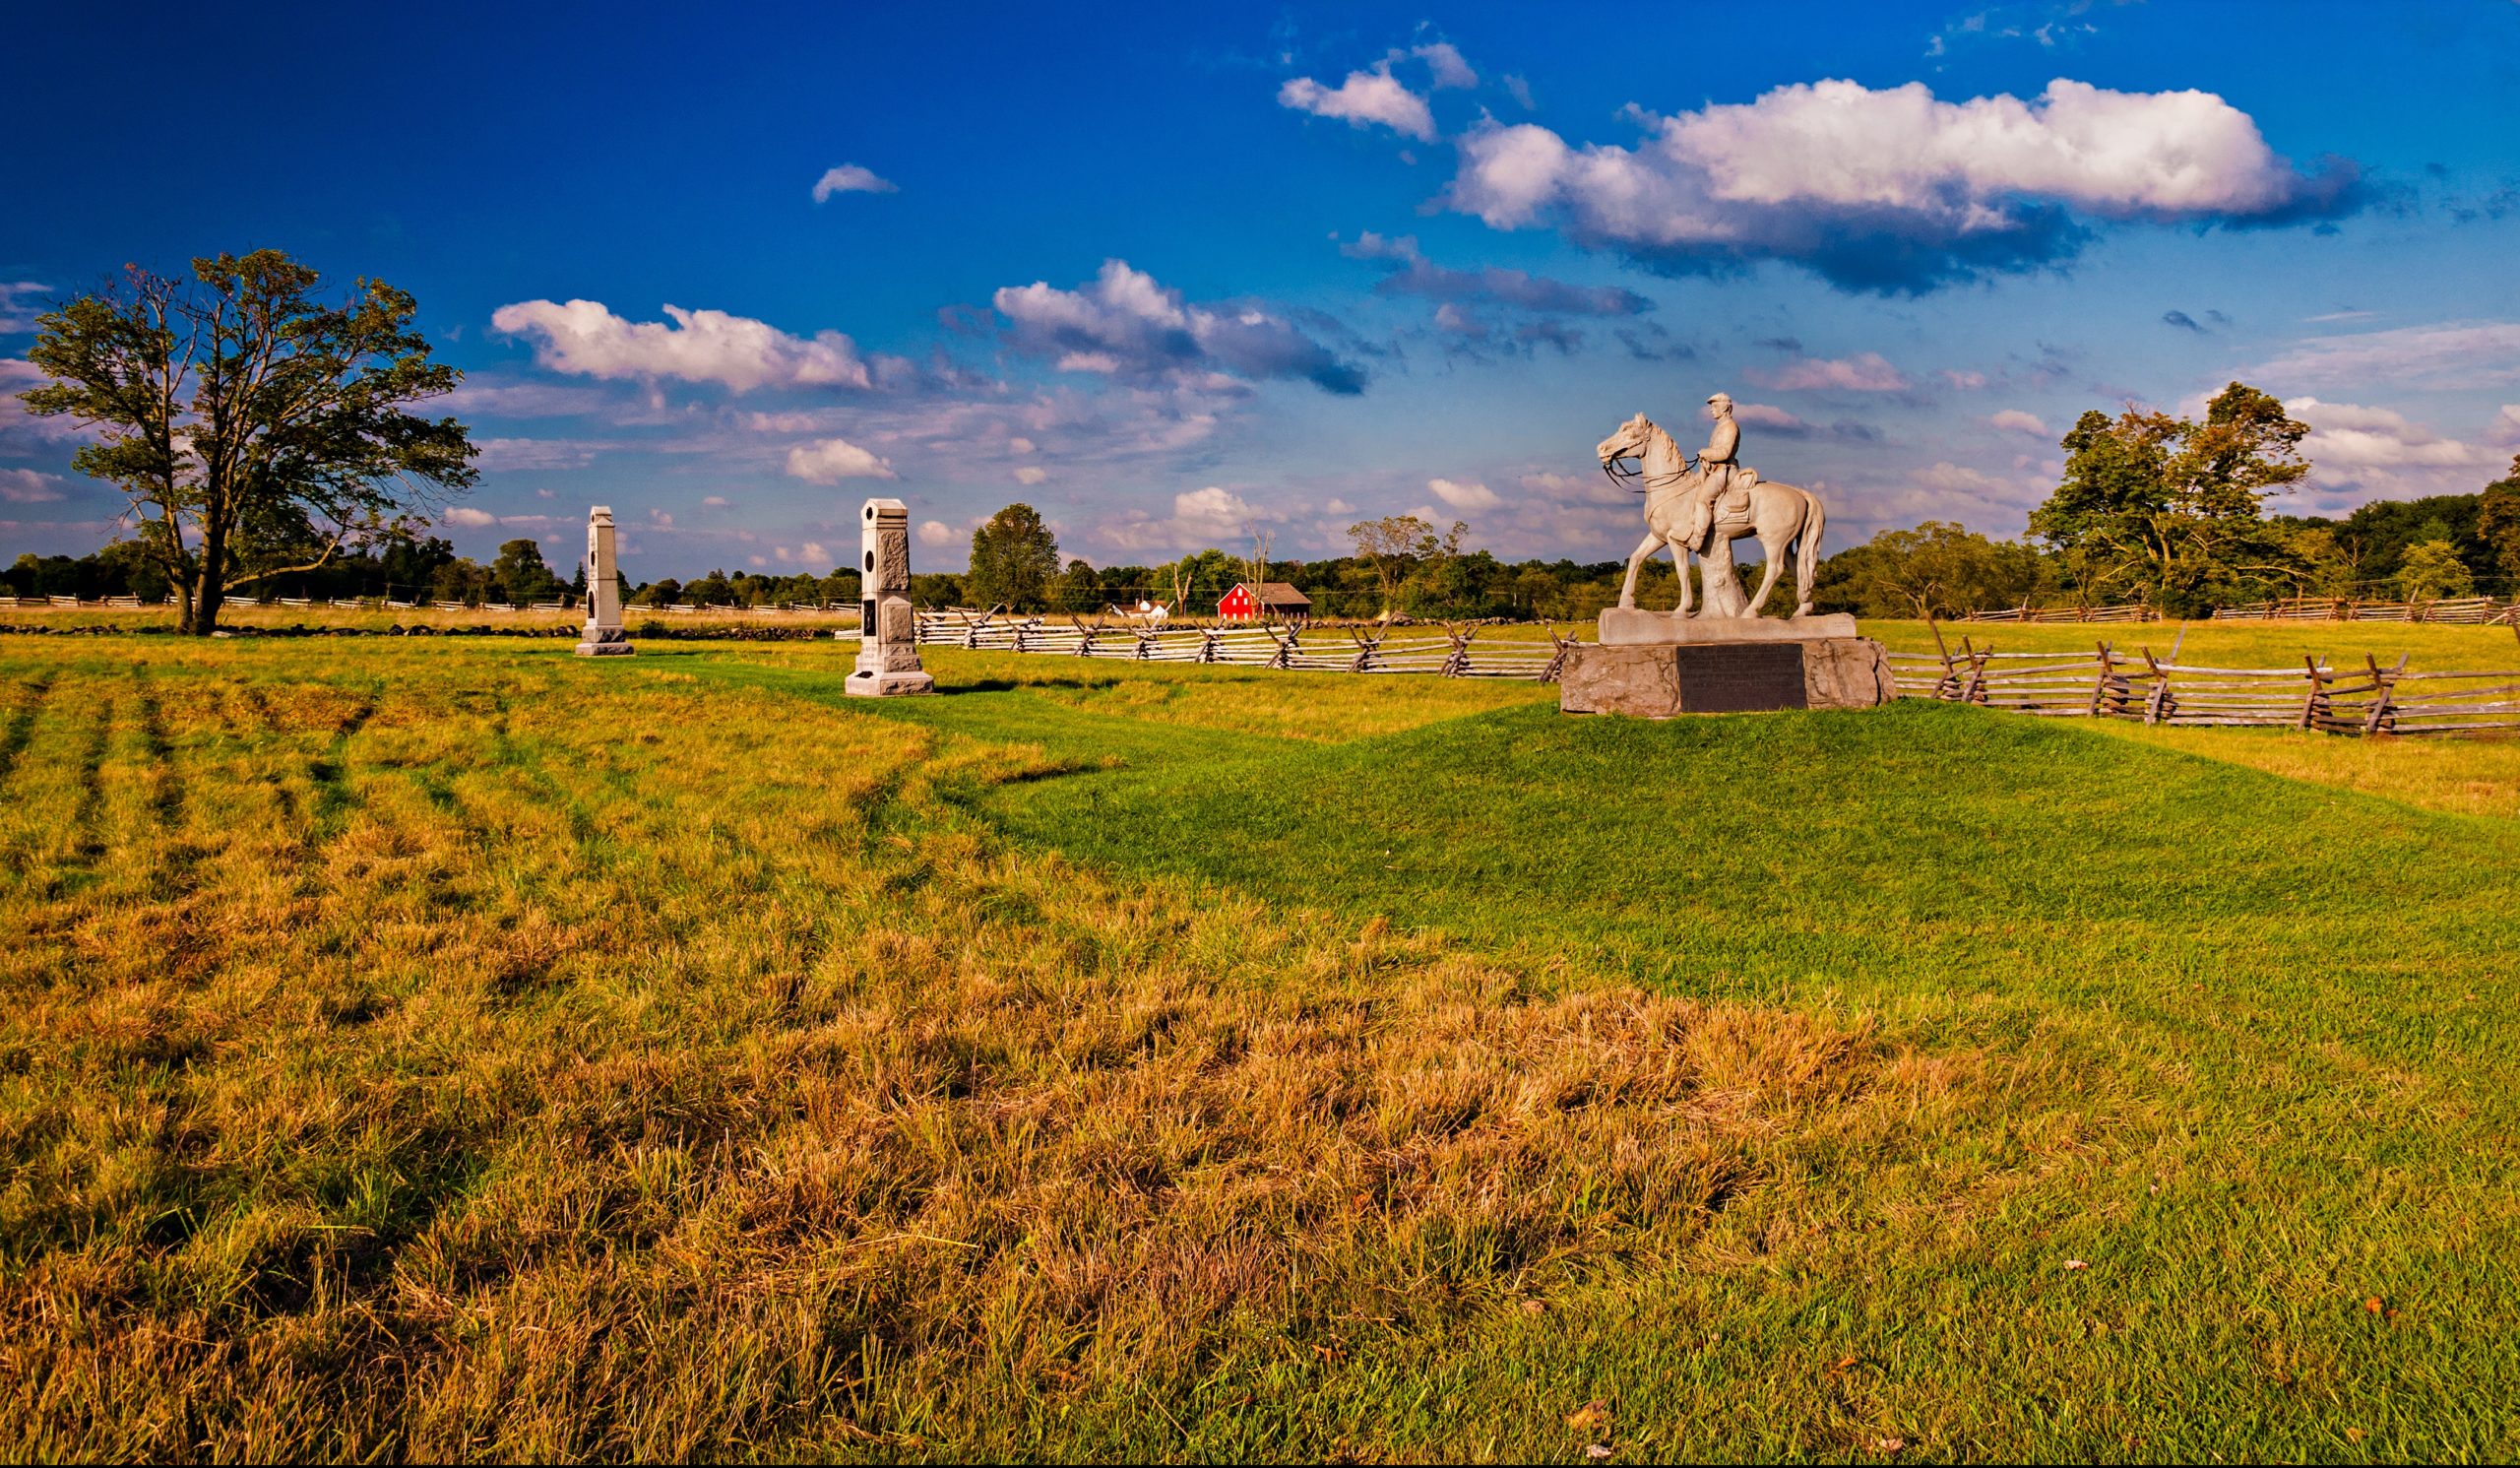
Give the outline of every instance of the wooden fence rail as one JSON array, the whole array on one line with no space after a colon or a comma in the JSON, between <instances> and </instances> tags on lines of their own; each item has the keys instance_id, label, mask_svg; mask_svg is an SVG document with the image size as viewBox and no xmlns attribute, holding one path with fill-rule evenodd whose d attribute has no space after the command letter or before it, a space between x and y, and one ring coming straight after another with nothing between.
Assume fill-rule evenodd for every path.
<instances>
[{"instance_id":1,"label":"wooden fence rail","mask_svg":"<svg viewBox=\"0 0 2520 1468\"><path fill-rule=\"evenodd\" d=\"M2154 610L2141 603L2103 606L2036 607L2025 604L2016 607L1972 611L1964 619L1973 622L2025 623L2144 622L2160 619Z\"/></svg>"},{"instance_id":2,"label":"wooden fence rail","mask_svg":"<svg viewBox=\"0 0 2520 1468\"><path fill-rule=\"evenodd\" d=\"M1262 625L1178 628L1092 625L1072 616L1057 624L1041 617L960 610L918 612L917 637L921 644L1049 655L1364 673L1419 673L1458 677L1497 677L1553 682L1576 639L1549 630L1549 643L1478 642L1479 627L1456 624L1436 633L1427 628L1328 630Z\"/></svg>"},{"instance_id":3,"label":"wooden fence rail","mask_svg":"<svg viewBox=\"0 0 2520 1468\"><path fill-rule=\"evenodd\" d=\"M2289 728L2354 734L2425 734L2520 729L2520 670L2412 671L2405 656L2386 666L2371 658L2340 667L2306 657L2300 668L2232 669L2166 661L2144 648L2130 654L2102 641L2091 655L2000 652L1964 638L1958 652L1888 654L1900 696L1967 703L2038 717L2116 718L2157 725ZM1478 642L1476 627L1325 630L1268 626L1147 628L964 610L918 612L916 633L920 644L1042 655L1328 671L1517 678L1553 683L1578 639L1547 628L1548 643Z\"/></svg>"},{"instance_id":4,"label":"wooden fence rail","mask_svg":"<svg viewBox=\"0 0 2520 1468\"><path fill-rule=\"evenodd\" d=\"M2352 621L2418 622L2451 624L2520 624L2520 604L2500 603L2490 596L2400 602L2330 598L2294 598L2215 609L2213 620Z\"/></svg>"},{"instance_id":5,"label":"wooden fence rail","mask_svg":"<svg viewBox=\"0 0 2520 1468\"><path fill-rule=\"evenodd\" d=\"M2356 734L2427 734L2520 729L2520 670L2412 671L2404 655L2388 666L2371 657L2341 667L2305 657L2300 669L2227 669L2163 661L2146 648L2129 655L2103 641L2091 655L1997 652L1965 639L1957 652L1889 655L1902 696L1971 703L2034 716L2121 718L2153 725L2290 728Z\"/></svg>"}]
</instances>

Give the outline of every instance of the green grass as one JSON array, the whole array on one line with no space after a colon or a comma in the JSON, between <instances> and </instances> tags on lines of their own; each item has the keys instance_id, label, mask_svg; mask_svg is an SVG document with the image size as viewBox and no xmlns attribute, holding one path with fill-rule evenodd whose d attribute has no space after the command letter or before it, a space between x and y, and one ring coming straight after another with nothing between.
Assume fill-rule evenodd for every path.
<instances>
[{"instance_id":1,"label":"green grass","mask_svg":"<svg viewBox=\"0 0 2520 1468\"><path fill-rule=\"evenodd\" d=\"M602 665L531 644L61 644L0 639L0 1055L1 1440L21 1455L1365 1457L1635 1457L2490 1458L2520 1452L2520 1206L2512 944L2520 747L2106 729L1936 705L1653 723L1560 718L1547 688L933 653L945 697L871 705L838 695L848 646L660 646Z\"/></svg>"}]
</instances>

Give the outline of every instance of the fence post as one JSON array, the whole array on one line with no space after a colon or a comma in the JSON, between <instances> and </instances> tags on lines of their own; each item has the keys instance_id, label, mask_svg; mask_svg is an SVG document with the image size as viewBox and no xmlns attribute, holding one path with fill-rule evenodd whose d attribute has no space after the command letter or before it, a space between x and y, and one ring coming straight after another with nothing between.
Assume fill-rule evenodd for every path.
<instances>
[{"instance_id":1,"label":"fence post","mask_svg":"<svg viewBox=\"0 0 2520 1468\"><path fill-rule=\"evenodd\" d=\"M1551 640L1555 650L1549 662L1544 670L1539 680L1543 683L1552 683L1560 680L1563 665L1577 643L1573 637L1560 638L1555 632L1552 624L1544 624L1544 629Z\"/></svg>"},{"instance_id":2,"label":"fence post","mask_svg":"<svg viewBox=\"0 0 2520 1468\"><path fill-rule=\"evenodd\" d=\"M1468 627L1455 627L1448 624L1447 631L1452 640L1452 647L1440 670L1442 676L1457 677L1466 675L1470 664L1469 645L1476 629Z\"/></svg>"},{"instance_id":3,"label":"fence post","mask_svg":"<svg viewBox=\"0 0 2520 1468\"><path fill-rule=\"evenodd\" d=\"M1360 630L1349 628L1349 634L1358 647L1358 651L1351 666L1351 671L1364 672L1372 670L1374 657L1380 641L1387 633L1380 634L1369 641Z\"/></svg>"},{"instance_id":4,"label":"fence post","mask_svg":"<svg viewBox=\"0 0 2520 1468\"><path fill-rule=\"evenodd\" d=\"M1975 650L1971 639L1964 637L1964 655L1971 659L1971 673L1958 701L1974 704L1983 704L1985 700L1984 687L1986 663L1994 651L1992 645L1984 651Z\"/></svg>"},{"instance_id":5,"label":"fence post","mask_svg":"<svg viewBox=\"0 0 2520 1468\"><path fill-rule=\"evenodd\" d=\"M2323 728L2330 714L2329 703L2325 690L2327 679L2318 667L2314 656L2304 654L2304 662L2308 687L2297 727L2305 730Z\"/></svg>"},{"instance_id":6,"label":"fence post","mask_svg":"<svg viewBox=\"0 0 2520 1468\"><path fill-rule=\"evenodd\" d=\"M2105 639L2097 643L2097 654L2099 667L2090 702L2089 715L2098 718L2103 712L2111 677L2112 666L2110 646Z\"/></svg>"},{"instance_id":7,"label":"fence post","mask_svg":"<svg viewBox=\"0 0 2520 1468\"><path fill-rule=\"evenodd\" d=\"M2366 653L2366 667L2375 685L2373 701L2363 726L2363 734L2370 735L2394 732L2393 687L2396 676L2405 669L2410 655L2402 655L2398 663L2386 674L2377 667L2375 658Z\"/></svg>"},{"instance_id":8,"label":"fence post","mask_svg":"<svg viewBox=\"0 0 2520 1468\"><path fill-rule=\"evenodd\" d=\"M2143 650L2143 655L2156 682L2146 701L2145 723L2149 726L2166 722L2174 714L2175 704L2172 693L2171 676L2153 656L2148 647Z\"/></svg>"}]
</instances>

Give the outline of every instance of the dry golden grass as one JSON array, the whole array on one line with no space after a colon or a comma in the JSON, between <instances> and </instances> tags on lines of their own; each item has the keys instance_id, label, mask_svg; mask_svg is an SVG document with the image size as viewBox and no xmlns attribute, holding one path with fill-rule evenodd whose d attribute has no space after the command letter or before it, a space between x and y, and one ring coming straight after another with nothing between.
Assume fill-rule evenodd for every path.
<instances>
[{"instance_id":1,"label":"dry golden grass","mask_svg":"<svg viewBox=\"0 0 2520 1468\"><path fill-rule=\"evenodd\" d=\"M1356 1330L1434 1331L1516 1314L1522 1300L1607 1270L1671 1263L1734 1197L1796 1171L1799 1148L1892 1138L1973 1072L1908 1053L1852 1017L1667 997L1510 965L1367 922L1287 914L1176 880L1129 881L1004 846L938 793L1032 774L1023 753L761 692L697 686L661 659L600 667L501 649L146 644L64 648L0 641L0 1053L1 1441L15 1457L566 1458L1073 1451L1067 1408L1175 1398L1220 1361L1335 1354Z\"/></svg>"},{"instance_id":2,"label":"dry golden grass","mask_svg":"<svg viewBox=\"0 0 2520 1468\"><path fill-rule=\"evenodd\" d=\"M2094 720L2090 726L2113 735L2430 809L2465 815L2520 817L2520 739L2499 735L2364 738L2284 730L2153 727L2113 720Z\"/></svg>"}]
</instances>

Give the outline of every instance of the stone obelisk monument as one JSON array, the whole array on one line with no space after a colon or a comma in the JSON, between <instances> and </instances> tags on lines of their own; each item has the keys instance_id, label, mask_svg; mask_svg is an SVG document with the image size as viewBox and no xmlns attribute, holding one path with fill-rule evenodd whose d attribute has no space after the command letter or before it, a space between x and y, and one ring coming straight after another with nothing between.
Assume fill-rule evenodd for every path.
<instances>
[{"instance_id":1,"label":"stone obelisk monument","mask_svg":"<svg viewBox=\"0 0 2520 1468\"><path fill-rule=\"evenodd\" d=\"M928 693L934 690L933 678L922 670L917 656L915 614L910 599L909 528L907 507L897 499L868 499L862 513L861 641L853 671L844 681L847 694L888 696Z\"/></svg>"},{"instance_id":2,"label":"stone obelisk monument","mask_svg":"<svg viewBox=\"0 0 2520 1468\"><path fill-rule=\"evenodd\" d=\"M587 566L587 613L580 643L574 648L577 656L605 656L628 655L634 651L622 626L614 524L610 506L591 507L588 530Z\"/></svg>"}]
</instances>

